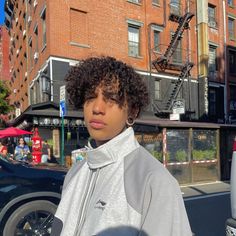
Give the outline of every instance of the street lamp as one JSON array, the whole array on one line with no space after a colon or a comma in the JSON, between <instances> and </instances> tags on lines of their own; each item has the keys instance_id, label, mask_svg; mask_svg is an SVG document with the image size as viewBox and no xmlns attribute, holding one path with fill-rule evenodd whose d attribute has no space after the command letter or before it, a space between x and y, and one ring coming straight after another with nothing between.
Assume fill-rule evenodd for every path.
<instances>
[{"instance_id":1,"label":"street lamp","mask_svg":"<svg viewBox=\"0 0 236 236\"><path fill-rule=\"evenodd\" d=\"M41 73L40 75L42 83L42 92L47 94L50 95L51 95L51 81L50 77L45 74L46 73Z\"/></svg>"}]
</instances>

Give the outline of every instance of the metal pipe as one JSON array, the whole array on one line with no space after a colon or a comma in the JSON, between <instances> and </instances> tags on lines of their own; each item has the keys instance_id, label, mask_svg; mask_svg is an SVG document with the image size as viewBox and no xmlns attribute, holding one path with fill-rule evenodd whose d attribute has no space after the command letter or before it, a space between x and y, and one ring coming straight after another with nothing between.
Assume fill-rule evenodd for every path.
<instances>
[{"instance_id":1,"label":"metal pipe","mask_svg":"<svg viewBox=\"0 0 236 236\"><path fill-rule=\"evenodd\" d=\"M222 1L223 8L222 6L223 12L223 24L224 40L224 58L225 62L224 75L225 79L224 77L225 84L224 89L224 107L225 119L225 123L228 123L228 86L227 69L227 53L226 34L226 13L225 4L225 0Z\"/></svg>"}]
</instances>

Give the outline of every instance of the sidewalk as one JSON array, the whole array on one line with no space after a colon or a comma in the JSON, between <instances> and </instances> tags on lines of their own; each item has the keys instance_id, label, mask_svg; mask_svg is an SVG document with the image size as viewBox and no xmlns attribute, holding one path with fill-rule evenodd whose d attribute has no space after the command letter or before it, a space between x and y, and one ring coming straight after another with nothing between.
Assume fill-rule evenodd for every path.
<instances>
[{"instance_id":1,"label":"sidewalk","mask_svg":"<svg viewBox=\"0 0 236 236\"><path fill-rule=\"evenodd\" d=\"M214 182L204 183L188 185L180 186L184 198L196 197L209 195L212 194L217 194L224 193L226 194L230 192L230 185L229 181L218 181Z\"/></svg>"}]
</instances>

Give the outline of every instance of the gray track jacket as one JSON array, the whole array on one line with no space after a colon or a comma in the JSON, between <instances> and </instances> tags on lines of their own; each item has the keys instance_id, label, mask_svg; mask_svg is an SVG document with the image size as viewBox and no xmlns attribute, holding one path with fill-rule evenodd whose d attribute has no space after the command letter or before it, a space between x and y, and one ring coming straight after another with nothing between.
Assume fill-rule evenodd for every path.
<instances>
[{"instance_id":1,"label":"gray track jacket","mask_svg":"<svg viewBox=\"0 0 236 236\"><path fill-rule=\"evenodd\" d=\"M62 194L62 198L55 215L51 236L126 236L190 236L192 235L179 186L177 182L162 165L162 164L152 157L136 140L132 128L128 128L122 133L105 144L94 149L89 149L86 153L86 161L73 165L65 179Z\"/></svg>"}]
</instances>

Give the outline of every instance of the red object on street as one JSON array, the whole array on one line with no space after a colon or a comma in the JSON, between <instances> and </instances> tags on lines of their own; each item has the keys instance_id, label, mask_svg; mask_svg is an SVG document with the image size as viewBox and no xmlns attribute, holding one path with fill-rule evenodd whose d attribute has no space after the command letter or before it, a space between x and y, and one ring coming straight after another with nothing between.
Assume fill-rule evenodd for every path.
<instances>
[{"instance_id":1,"label":"red object on street","mask_svg":"<svg viewBox=\"0 0 236 236\"><path fill-rule=\"evenodd\" d=\"M10 127L2 130L0 130L0 138L9 137L14 137L22 135L32 134L32 132L27 131L14 127Z\"/></svg>"},{"instance_id":2,"label":"red object on street","mask_svg":"<svg viewBox=\"0 0 236 236\"><path fill-rule=\"evenodd\" d=\"M38 128L35 128L33 137L32 138L32 151L33 163L35 163L36 164L41 163L42 149L42 139L39 135L38 130Z\"/></svg>"},{"instance_id":3,"label":"red object on street","mask_svg":"<svg viewBox=\"0 0 236 236\"><path fill-rule=\"evenodd\" d=\"M233 151L236 151L236 140L234 140L233 147Z\"/></svg>"}]
</instances>

